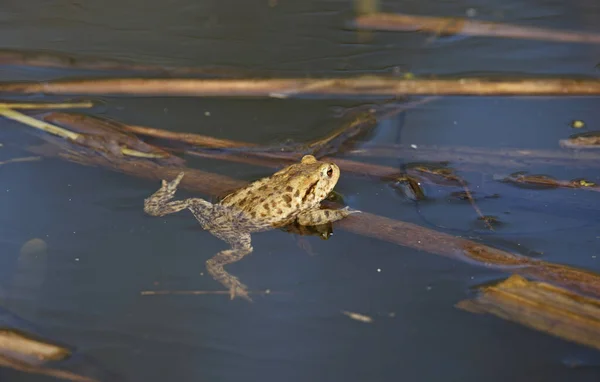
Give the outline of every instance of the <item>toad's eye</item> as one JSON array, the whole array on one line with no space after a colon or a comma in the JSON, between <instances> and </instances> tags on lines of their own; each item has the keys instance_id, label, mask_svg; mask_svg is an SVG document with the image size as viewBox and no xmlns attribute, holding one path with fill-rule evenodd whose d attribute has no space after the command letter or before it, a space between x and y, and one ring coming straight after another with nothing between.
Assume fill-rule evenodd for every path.
<instances>
[{"instance_id":1,"label":"toad's eye","mask_svg":"<svg viewBox=\"0 0 600 382\"><path fill-rule=\"evenodd\" d=\"M329 178L331 178L333 174L333 169L330 167L328 168L326 173Z\"/></svg>"}]
</instances>

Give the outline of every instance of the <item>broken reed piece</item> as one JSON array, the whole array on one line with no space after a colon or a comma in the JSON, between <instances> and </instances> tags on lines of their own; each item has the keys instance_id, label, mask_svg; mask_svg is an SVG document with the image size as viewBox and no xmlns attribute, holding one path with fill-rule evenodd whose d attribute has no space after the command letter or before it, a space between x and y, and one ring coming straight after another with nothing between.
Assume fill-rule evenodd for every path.
<instances>
[{"instance_id":1,"label":"broken reed piece","mask_svg":"<svg viewBox=\"0 0 600 382\"><path fill-rule=\"evenodd\" d=\"M488 220L479 207L475 201L472 195L468 185L463 178L457 175L454 170L447 167L442 168L444 171L436 173L432 171L432 175L436 175L442 178L446 181L453 182L457 182L462 188L469 202L479 217L484 223L490 231L494 231L492 224ZM429 170L426 166L422 166L421 168L416 171L420 172L429 172Z\"/></svg>"},{"instance_id":2,"label":"broken reed piece","mask_svg":"<svg viewBox=\"0 0 600 382\"><path fill-rule=\"evenodd\" d=\"M506 320L518 323L527 327L600 350L600 303L598 299L584 296L544 282L537 282L529 281L520 275L513 275L507 279L494 285L481 287L478 294L474 299L461 301L456 306L461 309L474 313L483 314L491 314Z\"/></svg>"},{"instance_id":3,"label":"broken reed piece","mask_svg":"<svg viewBox=\"0 0 600 382\"><path fill-rule=\"evenodd\" d=\"M369 316L362 314L354 312L342 310L341 313L346 316L356 321L362 322L365 323L371 323L373 322L373 318Z\"/></svg>"},{"instance_id":4,"label":"broken reed piece","mask_svg":"<svg viewBox=\"0 0 600 382\"><path fill-rule=\"evenodd\" d=\"M430 32L439 35L454 35L459 34L475 36L483 36L551 41L560 42L596 44L600 44L600 34L548 29L514 25L492 22L479 21L462 18L436 17L420 16L396 13L371 13L356 17L353 23L355 27L364 30Z\"/></svg>"},{"instance_id":5,"label":"broken reed piece","mask_svg":"<svg viewBox=\"0 0 600 382\"><path fill-rule=\"evenodd\" d=\"M0 107L0 114L6 118L13 120L56 136L57 136L74 141L82 137L77 133L71 131L39 120L6 107Z\"/></svg>"},{"instance_id":6,"label":"broken reed piece","mask_svg":"<svg viewBox=\"0 0 600 382\"><path fill-rule=\"evenodd\" d=\"M140 292L140 295L226 295L230 296L230 292L225 290L223 291L199 290L146 290ZM249 294L267 295L270 294L291 294L288 292L282 292L272 291L267 289L263 291L248 291Z\"/></svg>"},{"instance_id":7,"label":"broken reed piece","mask_svg":"<svg viewBox=\"0 0 600 382\"><path fill-rule=\"evenodd\" d=\"M560 140L559 142L560 146L564 148L577 150L582 149L600 149L600 131L591 131L572 135L569 138Z\"/></svg>"},{"instance_id":8,"label":"broken reed piece","mask_svg":"<svg viewBox=\"0 0 600 382\"><path fill-rule=\"evenodd\" d=\"M33 110L50 109L62 109L85 108L90 108L94 107L94 103L91 101L71 102L51 103L25 103L21 102L13 101L0 100L0 108L19 109Z\"/></svg>"},{"instance_id":9,"label":"broken reed piece","mask_svg":"<svg viewBox=\"0 0 600 382\"><path fill-rule=\"evenodd\" d=\"M556 179L545 175L529 174L525 172L518 172L510 175L493 175L494 180L506 183L511 183L523 186L534 186L542 188L560 188L583 189L596 192L600 192L600 186L593 182L582 178L570 180L568 181Z\"/></svg>"},{"instance_id":10,"label":"broken reed piece","mask_svg":"<svg viewBox=\"0 0 600 382\"><path fill-rule=\"evenodd\" d=\"M0 366L9 368L28 373L50 376L55 378L80 382L97 382L94 379L65 370L57 369L44 366L47 362L55 362L62 361L72 356L71 350L65 347L26 333L20 330L4 328L0 330Z\"/></svg>"},{"instance_id":11,"label":"broken reed piece","mask_svg":"<svg viewBox=\"0 0 600 382\"><path fill-rule=\"evenodd\" d=\"M10 356L29 359L30 362L37 363L49 361L57 361L66 359L71 355L71 351L67 348L50 343L26 334L20 331L11 329L0 329L0 354L7 354Z\"/></svg>"},{"instance_id":12,"label":"broken reed piece","mask_svg":"<svg viewBox=\"0 0 600 382\"><path fill-rule=\"evenodd\" d=\"M380 96L417 95L529 96L593 96L600 95L600 80L590 79L546 78L506 80L474 77L464 78L429 79L409 79L381 76L360 76L356 77L322 79L296 78L208 79L174 78L120 78L77 80L61 80L42 82L0 82L0 92L8 94L84 95L181 96L242 97L274 97L278 94L287 94L336 97L355 96L371 97Z\"/></svg>"}]
</instances>

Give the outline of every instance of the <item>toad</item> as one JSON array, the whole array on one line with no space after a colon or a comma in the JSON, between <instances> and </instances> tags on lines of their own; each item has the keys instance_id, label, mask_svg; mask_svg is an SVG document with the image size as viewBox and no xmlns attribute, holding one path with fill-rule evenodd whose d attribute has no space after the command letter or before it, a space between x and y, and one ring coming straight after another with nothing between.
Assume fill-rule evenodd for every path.
<instances>
[{"instance_id":1,"label":"toad","mask_svg":"<svg viewBox=\"0 0 600 382\"><path fill-rule=\"evenodd\" d=\"M305 155L299 163L292 164L270 176L256 181L228 195L219 202L214 204L200 198L171 201L183 176L183 172L170 182L163 180L160 189L144 201L144 211L151 216L161 216L189 209L204 229L229 244L231 248L218 253L206 262L207 270L212 277L228 289L232 299L238 296L252 302L247 291L247 286L241 283L238 278L225 271L224 266L238 261L253 251L251 244L251 233L280 228L295 222L304 226L314 226L336 221L358 211L346 207L342 209L321 209L320 204L334 188L340 176L340 169L335 163L319 161L312 155Z\"/></svg>"}]
</instances>

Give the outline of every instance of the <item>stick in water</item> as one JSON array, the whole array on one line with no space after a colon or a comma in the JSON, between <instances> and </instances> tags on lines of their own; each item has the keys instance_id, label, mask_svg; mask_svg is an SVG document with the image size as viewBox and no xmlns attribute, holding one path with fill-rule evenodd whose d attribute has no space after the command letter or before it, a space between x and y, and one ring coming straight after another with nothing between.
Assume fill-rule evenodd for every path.
<instances>
[{"instance_id":1,"label":"stick in water","mask_svg":"<svg viewBox=\"0 0 600 382\"><path fill-rule=\"evenodd\" d=\"M73 102L59 103L26 103L6 101L0 101L0 108L19 109L35 110L38 109L61 109L84 108L90 108L94 106L94 103L91 101Z\"/></svg>"}]
</instances>

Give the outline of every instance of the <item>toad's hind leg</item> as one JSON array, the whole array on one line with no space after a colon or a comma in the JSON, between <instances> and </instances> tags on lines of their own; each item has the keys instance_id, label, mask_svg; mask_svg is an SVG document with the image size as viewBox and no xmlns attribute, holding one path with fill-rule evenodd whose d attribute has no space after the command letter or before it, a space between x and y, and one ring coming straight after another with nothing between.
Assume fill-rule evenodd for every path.
<instances>
[{"instance_id":1,"label":"toad's hind leg","mask_svg":"<svg viewBox=\"0 0 600 382\"><path fill-rule=\"evenodd\" d=\"M224 286L229 289L231 300L237 296L241 297L251 302L253 301L249 296L247 290L247 286L241 283L238 278L224 270L224 266L238 261L253 251L251 244L251 238L249 233L236 233L235 238L223 237L220 238L232 244L232 248L220 252L206 262L207 269L210 275Z\"/></svg>"},{"instance_id":2,"label":"toad's hind leg","mask_svg":"<svg viewBox=\"0 0 600 382\"><path fill-rule=\"evenodd\" d=\"M160 188L148 198L144 199L144 211L148 214L154 216L163 216L169 214L178 212L192 206L198 211L201 207L207 209L212 207L212 204L202 199L190 199L174 201L171 201L175 194L178 186L184 175L182 171L175 179L170 182L163 180Z\"/></svg>"},{"instance_id":3,"label":"toad's hind leg","mask_svg":"<svg viewBox=\"0 0 600 382\"><path fill-rule=\"evenodd\" d=\"M182 171L173 181L169 182L163 180L160 188L148 198L144 199L144 211L148 214L154 216L162 216L180 211L187 208L187 200L168 202L173 198L175 193L176 193L177 187L184 175Z\"/></svg>"}]
</instances>

